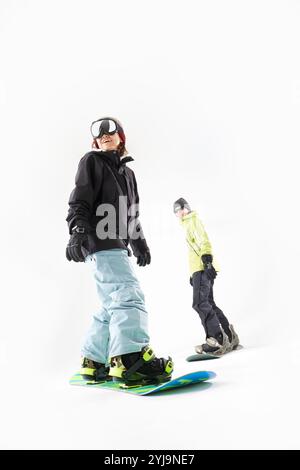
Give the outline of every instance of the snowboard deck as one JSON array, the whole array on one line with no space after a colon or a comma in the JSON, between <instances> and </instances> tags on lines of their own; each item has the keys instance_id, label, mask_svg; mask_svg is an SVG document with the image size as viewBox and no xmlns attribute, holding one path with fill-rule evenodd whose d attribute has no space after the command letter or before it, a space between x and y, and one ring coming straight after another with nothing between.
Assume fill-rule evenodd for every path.
<instances>
[{"instance_id":1,"label":"snowboard deck","mask_svg":"<svg viewBox=\"0 0 300 470\"><path fill-rule=\"evenodd\" d=\"M151 384L126 388L124 388L120 382L108 381L100 383L87 381L78 373L72 376L69 383L73 385L90 387L122 392L143 396L153 394L159 392L177 388L184 387L199 383L214 378L216 374L210 371L198 371L196 372L192 372L163 383L158 385L156 384Z\"/></svg>"},{"instance_id":2,"label":"snowboard deck","mask_svg":"<svg viewBox=\"0 0 300 470\"><path fill-rule=\"evenodd\" d=\"M214 359L218 359L222 357L223 356L216 356L209 354L200 354L198 353L187 357L186 360L187 362L202 361ZM232 351L229 353L237 351L243 348L242 344L241 346L240 344L237 348ZM224 354L227 355L228 353Z\"/></svg>"}]
</instances>

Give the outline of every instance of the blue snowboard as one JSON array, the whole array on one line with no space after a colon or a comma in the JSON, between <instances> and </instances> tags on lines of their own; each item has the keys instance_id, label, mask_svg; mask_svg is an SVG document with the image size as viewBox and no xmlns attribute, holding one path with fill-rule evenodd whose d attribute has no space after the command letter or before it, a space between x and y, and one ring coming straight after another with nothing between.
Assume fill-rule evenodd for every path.
<instances>
[{"instance_id":1,"label":"blue snowboard","mask_svg":"<svg viewBox=\"0 0 300 470\"><path fill-rule=\"evenodd\" d=\"M190 386L214 378L216 374L210 371L200 371L196 372L192 372L174 379L168 382L158 385L153 384L140 386L128 387L125 386L119 382L108 381L100 383L87 381L78 373L73 376L70 380L70 385L84 386L123 392L139 395L149 395L158 392L165 391L176 388Z\"/></svg>"}]
</instances>

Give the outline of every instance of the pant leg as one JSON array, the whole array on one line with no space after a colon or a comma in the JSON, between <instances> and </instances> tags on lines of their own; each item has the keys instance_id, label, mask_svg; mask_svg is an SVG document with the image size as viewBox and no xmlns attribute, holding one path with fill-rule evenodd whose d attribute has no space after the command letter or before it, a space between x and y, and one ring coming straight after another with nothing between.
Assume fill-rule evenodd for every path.
<instances>
[{"instance_id":1,"label":"pant leg","mask_svg":"<svg viewBox=\"0 0 300 470\"><path fill-rule=\"evenodd\" d=\"M204 271L198 271L193 274L193 306L194 310L198 313L205 331L207 337L212 337L216 338L221 332L219 321L216 313L210 300L211 282Z\"/></svg>"},{"instance_id":2,"label":"pant leg","mask_svg":"<svg viewBox=\"0 0 300 470\"><path fill-rule=\"evenodd\" d=\"M103 308L96 312L93 316L92 323L88 332L83 346L81 352L82 356L100 363L104 364L108 364L109 340L109 317L107 311Z\"/></svg>"},{"instance_id":3,"label":"pant leg","mask_svg":"<svg viewBox=\"0 0 300 470\"><path fill-rule=\"evenodd\" d=\"M94 256L88 256L85 260L86 264L89 264L96 279L97 292L102 306L93 316L92 323L86 336L84 344L81 351L82 356L100 363L108 364L109 342L109 322L110 318L105 307L105 298L103 290L101 287L101 283L97 282L97 272Z\"/></svg>"},{"instance_id":4,"label":"pant leg","mask_svg":"<svg viewBox=\"0 0 300 470\"><path fill-rule=\"evenodd\" d=\"M113 249L100 251L94 254L96 266L96 279L102 292L103 304L107 312L109 319L109 357L111 357L132 352L139 352L145 346L149 344L148 325L148 315L145 306L145 302L144 295L141 289L130 261L127 250L121 249Z\"/></svg>"},{"instance_id":5,"label":"pant leg","mask_svg":"<svg viewBox=\"0 0 300 470\"><path fill-rule=\"evenodd\" d=\"M211 287L209 296L209 300L214 310L223 329L228 336L231 337L231 334L229 326L229 322L227 318L224 314L222 310L215 304L213 293L213 287L214 281L211 282Z\"/></svg>"}]
</instances>

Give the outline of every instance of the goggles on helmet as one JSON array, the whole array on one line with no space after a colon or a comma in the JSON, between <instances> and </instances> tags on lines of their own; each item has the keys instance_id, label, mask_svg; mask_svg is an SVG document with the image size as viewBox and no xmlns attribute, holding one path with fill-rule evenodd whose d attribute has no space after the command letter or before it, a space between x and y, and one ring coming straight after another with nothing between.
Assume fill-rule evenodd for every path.
<instances>
[{"instance_id":1,"label":"goggles on helmet","mask_svg":"<svg viewBox=\"0 0 300 470\"><path fill-rule=\"evenodd\" d=\"M110 118L103 118L93 122L90 127L91 133L94 139L100 138L105 134L112 135L119 131L119 126L117 122Z\"/></svg>"}]
</instances>

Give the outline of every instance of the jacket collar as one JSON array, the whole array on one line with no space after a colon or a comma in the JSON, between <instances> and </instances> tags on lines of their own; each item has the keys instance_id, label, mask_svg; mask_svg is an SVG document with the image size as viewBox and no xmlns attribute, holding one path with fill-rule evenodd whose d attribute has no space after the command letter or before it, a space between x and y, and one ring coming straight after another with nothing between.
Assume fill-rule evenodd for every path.
<instances>
[{"instance_id":1,"label":"jacket collar","mask_svg":"<svg viewBox=\"0 0 300 470\"><path fill-rule=\"evenodd\" d=\"M192 211L186 215L181 219L180 220L182 224L187 220L188 220L196 216L198 214L194 211Z\"/></svg>"},{"instance_id":2,"label":"jacket collar","mask_svg":"<svg viewBox=\"0 0 300 470\"><path fill-rule=\"evenodd\" d=\"M128 163L132 161L134 161L134 159L130 156L126 156L121 159L118 167L118 171L119 173L123 173L125 169L126 165L126 163Z\"/></svg>"},{"instance_id":3,"label":"jacket collar","mask_svg":"<svg viewBox=\"0 0 300 470\"><path fill-rule=\"evenodd\" d=\"M131 156L127 156L122 158L120 158L118 151L114 150L110 151L98 151L97 154L106 162L112 167L116 168L120 174L124 172L126 165L126 163L130 162L135 160Z\"/></svg>"}]
</instances>

